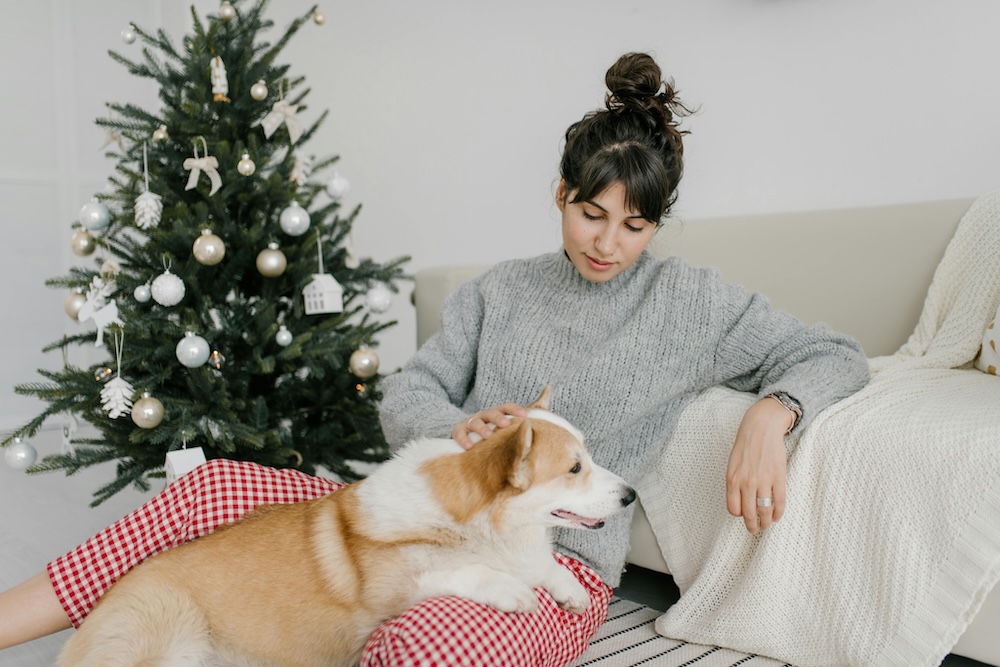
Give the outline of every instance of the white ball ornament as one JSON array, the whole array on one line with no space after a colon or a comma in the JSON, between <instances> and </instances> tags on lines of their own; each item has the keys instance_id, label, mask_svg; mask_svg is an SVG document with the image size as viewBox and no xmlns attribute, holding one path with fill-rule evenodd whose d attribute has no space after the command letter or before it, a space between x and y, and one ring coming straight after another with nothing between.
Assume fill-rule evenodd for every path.
<instances>
[{"instance_id":1,"label":"white ball ornament","mask_svg":"<svg viewBox=\"0 0 1000 667\"><path fill-rule=\"evenodd\" d=\"M193 254L198 262L207 266L212 266L218 264L225 256L226 252L226 248L223 240L209 229L204 229L201 234L194 242L192 250Z\"/></svg>"},{"instance_id":2,"label":"white ball ornament","mask_svg":"<svg viewBox=\"0 0 1000 667\"><path fill-rule=\"evenodd\" d=\"M260 80L251 86L250 90L250 94L253 99L257 101L264 101L267 97L269 92L264 80Z\"/></svg>"},{"instance_id":3,"label":"white ball ornament","mask_svg":"<svg viewBox=\"0 0 1000 667\"><path fill-rule=\"evenodd\" d=\"M131 44L135 42L137 36L134 29L134 25L130 24L125 28L121 31L120 35L123 42L127 44Z\"/></svg>"},{"instance_id":4,"label":"white ball ornament","mask_svg":"<svg viewBox=\"0 0 1000 667\"><path fill-rule=\"evenodd\" d=\"M110 223L110 212L105 205L95 198L83 205L78 216L78 220L82 226L91 231L99 231L105 229Z\"/></svg>"},{"instance_id":5,"label":"white ball ornament","mask_svg":"<svg viewBox=\"0 0 1000 667\"><path fill-rule=\"evenodd\" d=\"M353 352L349 360L349 365L350 369L354 375L361 379L367 379L376 375L379 367L379 359L375 351L366 346L362 346Z\"/></svg>"},{"instance_id":6,"label":"white ball ornament","mask_svg":"<svg viewBox=\"0 0 1000 667\"><path fill-rule=\"evenodd\" d=\"M96 249L96 242L94 238L86 229L74 232L71 237L70 243L72 252L79 256L90 256Z\"/></svg>"},{"instance_id":7,"label":"white ball ornament","mask_svg":"<svg viewBox=\"0 0 1000 667\"><path fill-rule=\"evenodd\" d=\"M187 332L183 338L178 342L175 351L178 361L183 365L189 368L196 368L202 366L208 361L210 354L210 349L206 340L193 332Z\"/></svg>"},{"instance_id":8,"label":"white ball ornament","mask_svg":"<svg viewBox=\"0 0 1000 667\"><path fill-rule=\"evenodd\" d=\"M369 309L375 313L383 313L387 311L391 305L392 299L392 292L388 287L380 283L367 292L366 297L366 303Z\"/></svg>"},{"instance_id":9,"label":"white ball ornament","mask_svg":"<svg viewBox=\"0 0 1000 667\"><path fill-rule=\"evenodd\" d=\"M150 286L147 283L136 287L133 292L133 295L137 302L142 303L147 303L152 298Z\"/></svg>"},{"instance_id":10,"label":"white ball ornament","mask_svg":"<svg viewBox=\"0 0 1000 667\"><path fill-rule=\"evenodd\" d=\"M169 138L169 136L165 125L161 125L152 132L152 141L157 142L164 141Z\"/></svg>"},{"instance_id":11,"label":"white ball ornament","mask_svg":"<svg viewBox=\"0 0 1000 667\"><path fill-rule=\"evenodd\" d=\"M312 18L315 24L321 26L325 24L326 19L324 14L320 10L316 9L313 13Z\"/></svg>"},{"instance_id":12,"label":"white ball ornament","mask_svg":"<svg viewBox=\"0 0 1000 667\"><path fill-rule=\"evenodd\" d=\"M294 201L280 213L279 223L283 231L290 236L299 236L303 234L308 230L311 223L311 219L309 213L296 201Z\"/></svg>"},{"instance_id":13,"label":"white ball ornament","mask_svg":"<svg viewBox=\"0 0 1000 667\"><path fill-rule=\"evenodd\" d=\"M256 258L256 267L261 274L266 277L276 277L281 275L285 270L287 266L287 258L279 248L278 243L270 243L267 248L261 251Z\"/></svg>"},{"instance_id":14,"label":"white ball ornament","mask_svg":"<svg viewBox=\"0 0 1000 667\"><path fill-rule=\"evenodd\" d=\"M283 347L287 347L293 341L293 337L292 333L288 331L285 325L281 325L276 335L276 341L279 345Z\"/></svg>"},{"instance_id":15,"label":"white ball ornament","mask_svg":"<svg viewBox=\"0 0 1000 667\"><path fill-rule=\"evenodd\" d=\"M249 156L248 152L244 152L237 165L237 169L240 174L244 176L251 176L255 171L256 167L254 162Z\"/></svg>"},{"instance_id":16,"label":"white ball ornament","mask_svg":"<svg viewBox=\"0 0 1000 667\"><path fill-rule=\"evenodd\" d=\"M37 459L37 452L31 444L24 442L21 438L16 437L13 443L5 448L5 460L8 466L15 470L24 470L31 466Z\"/></svg>"},{"instance_id":17,"label":"white ball ornament","mask_svg":"<svg viewBox=\"0 0 1000 667\"><path fill-rule=\"evenodd\" d=\"M162 403L148 392L144 392L141 398L134 403L131 410L131 417L134 423L141 428L148 429L154 428L160 424L164 418L165 414L165 410Z\"/></svg>"},{"instance_id":18,"label":"white ball ornament","mask_svg":"<svg viewBox=\"0 0 1000 667\"><path fill-rule=\"evenodd\" d=\"M339 171L334 170L333 174L326 184L325 188L327 193L331 198L339 200L345 196L350 190L350 183Z\"/></svg>"},{"instance_id":19,"label":"white ball ornament","mask_svg":"<svg viewBox=\"0 0 1000 667\"><path fill-rule=\"evenodd\" d=\"M170 307L176 305L183 299L186 290L183 281L177 276L167 270L152 281L151 294L153 299L159 304L166 307Z\"/></svg>"},{"instance_id":20,"label":"white ball ornament","mask_svg":"<svg viewBox=\"0 0 1000 667\"><path fill-rule=\"evenodd\" d=\"M229 21L236 17L236 12L234 6L227 0L220 5L219 12L219 17L224 20Z\"/></svg>"}]
</instances>

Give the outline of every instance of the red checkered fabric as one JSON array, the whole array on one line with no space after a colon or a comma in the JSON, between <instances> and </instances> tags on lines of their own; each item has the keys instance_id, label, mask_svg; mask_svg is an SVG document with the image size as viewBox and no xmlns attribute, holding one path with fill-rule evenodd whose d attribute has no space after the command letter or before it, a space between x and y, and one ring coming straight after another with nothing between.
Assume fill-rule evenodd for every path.
<instances>
[{"instance_id":1,"label":"red checkered fabric","mask_svg":"<svg viewBox=\"0 0 1000 667\"><path fill-rule=\"evenodd\" d=\"M345 485L292 470L280 470L251 463L216 459L203 464L171 485L153 499L48 566L49 578L72 624L78 627L100 596L129 569L153 554L211 532L222 524L235 521L258 505L297 502L316 498L341 488ZM591 568L575 560L556 553L554 557L577 577L591 595L592 605L583 615L562 611L545 590L538 589L539 608L531 614L507 614L462 598L444 597L425 601L379 627L369 640L360 664L364 666L414 666L491 665L499 667L555 667L568 664L586 650L590 638L606 619L612 591Z\"/></svg>"},{"instance_id":2,"label":"red checkered fabric","mask_svg":"<svg viewBox=\"0 0 1000 667\"><path fill-rule=\"evenodd\" d=\"M98 599L116 580L141 561L159 552L213 531L220 525L235 521L258 505L297 502L316 498L341 488L343 484L288 469L280 470L251 463L214 458L176 481L144 505L94 536L67 554L49 564L48 573L59 600L74 626L79 626Z\"/></svg>"},{"instance_id":3,"label":"red checkered fabric","mask_svg":"<svg viewBox=\"0 0 1000 667\"><path fill-rule=\"evenodd\" d=\"M454 666L527 667L561 667L569 664L585 651L591 638L607 617L612 591L591 568L576 560L559 554L554 554L557 561L572 572L591 595L591 607L581 615L562 610L544 589L535 589L540 605L535 612L528 614L505 613L466 599L454 597L435 598L416 605L402 615L383 623L369 639L361 660L361 667L450 667Z\"/></svg>"}]
</instances>

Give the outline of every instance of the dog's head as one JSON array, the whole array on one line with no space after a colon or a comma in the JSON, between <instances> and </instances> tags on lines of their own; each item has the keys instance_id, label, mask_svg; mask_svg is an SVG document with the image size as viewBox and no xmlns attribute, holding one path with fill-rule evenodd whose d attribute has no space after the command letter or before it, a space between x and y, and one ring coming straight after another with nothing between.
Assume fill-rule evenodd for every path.
<instances>
[{"instance_id":1,"label":"dog's head","mask_svg":"<svg viewBox=\"0 0 1000 667\"><path fill-rule=\"evenodd\" d=\"M430 466L448 466L450 483L443 487L436 484L436 496L458 521L466 521L483 510L489 510L497 527L510 520L523 524L596 529L602 527L607 516L625 507L635 500L635 491L615 474L595 464L584 446L582 433L567 421L549 410L551 389L547 386L529 409L527 417L515 421L511 426L498 430L466 452L428 462Z\"/></svg>"}]
</instances>

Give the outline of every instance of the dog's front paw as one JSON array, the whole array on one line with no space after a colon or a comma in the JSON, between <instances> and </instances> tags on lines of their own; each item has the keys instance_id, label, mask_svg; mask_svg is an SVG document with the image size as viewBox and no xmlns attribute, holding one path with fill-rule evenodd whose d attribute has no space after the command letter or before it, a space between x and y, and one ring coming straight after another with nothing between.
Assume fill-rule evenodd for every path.
<instances>
[{"instance_id":1,"label":"dog's front paw","mask_svg":"<svg viewBox=\"0 0 1000 667\"><path fill-rule=\"evenodd\" d=\"M591 599L585 587L564 568L558 567L556 572L547 584L546 589L563 610L578 614L582 613L590 607Z\"/></svg>"},{"instance_id":2,"label":"dog's front paw","mask_svg":"<svg viewBox=\"0 0 1000 667\"><path fill-rule=\"evenodd\" d=\"M490 586L488 590L480 591L479 601L500 611L515 613L529 613L535 611L538 605L537 596L533 589L518 581L518 585L502 585Z\"/></svg>"}]
</instances>

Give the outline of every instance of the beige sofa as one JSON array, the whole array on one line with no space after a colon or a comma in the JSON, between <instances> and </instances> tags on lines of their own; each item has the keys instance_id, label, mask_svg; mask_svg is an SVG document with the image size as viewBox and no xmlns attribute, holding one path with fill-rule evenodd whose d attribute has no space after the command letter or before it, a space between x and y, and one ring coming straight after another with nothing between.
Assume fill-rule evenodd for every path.
<instances>
[{"instance_id":1,"label":"beige sofa","mask_svg":"<svg viewBox=\"0 0 1000 667\"><path fill-rule=\"evenodd\" d=\"M822 321L859 339L869 357L891 354L907 340L917 322L933 273L960 219L973 200L969 199L850 209L706 219L669 224L660 230L651 248L656 256L679 255L698 265L719 267L725 278L767 295L776 306L787 310L808 322ZM441 302L457 285L488 268L484 265L457 265L423 269L416 273L413 298L417 311L418 346L437 330ZM952 651L953 653L1000 666L1000 589L994 589ZM660 572L669 572L640 504L633 523L628 562Z\"/></svg>"}]
</instances>

